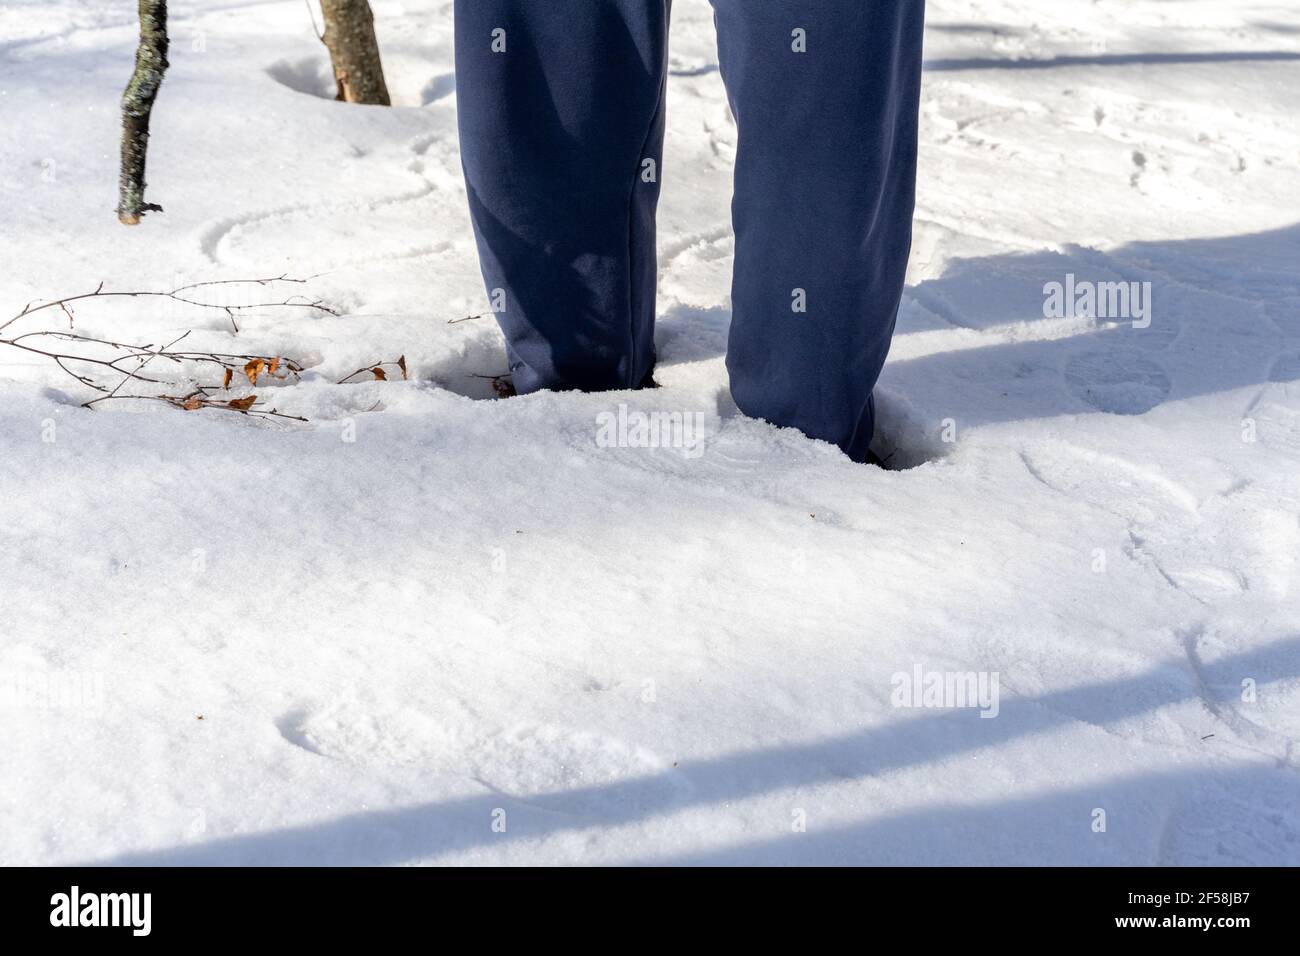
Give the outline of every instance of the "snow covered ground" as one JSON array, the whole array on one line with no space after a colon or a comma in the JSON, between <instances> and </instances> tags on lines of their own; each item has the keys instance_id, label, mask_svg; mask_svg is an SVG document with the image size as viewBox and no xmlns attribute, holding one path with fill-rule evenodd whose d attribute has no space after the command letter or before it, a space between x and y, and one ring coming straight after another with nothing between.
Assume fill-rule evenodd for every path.
<instances>
[{"instance_id":1,"label":"snow covered ground","mask_svg":"<svg viewBox=\"0 0 1300 956\"><path fill-rule=\"evenodd\" d=\"M164 300L86 302L74 312L77 332L161 344L192 328L189 347L292 357L308 366L301 382L275 387L274 405L307 425L129 401L82 409L89 392L43 359L0 346L0 863L1300 863L1300 126L1300 11L1292 1L930 0L918 231L908 294L880 394L882 470L851 464L832 448L736 414L723 367L731 254L728 209L733 142L706 0L677 0L660 243L659 391L485 401L504 356L491 319L447 322L485 309L458 167L450 0L372 0L396 108L354 107L329 100L326 59L300 0L172 1L173 62L154 115L148 197L166 208L131 230L114 221L118 100L134 56L134 4L123 0L5 0L0 26L0 323L31 299L290 273L342 313L253 309L236 336L225 316ZM1149 281L1151 322L1044 315L1045 284ZM603 447L597 421L626 411L701 413L707 435L696 449ZM983 707L897 706L920 675L972 674L991 695ZM357 367L405 354L412 379L332 384ZM47 310L21 328L67 329L67 317Z\"/></svg>"}]
</instances>

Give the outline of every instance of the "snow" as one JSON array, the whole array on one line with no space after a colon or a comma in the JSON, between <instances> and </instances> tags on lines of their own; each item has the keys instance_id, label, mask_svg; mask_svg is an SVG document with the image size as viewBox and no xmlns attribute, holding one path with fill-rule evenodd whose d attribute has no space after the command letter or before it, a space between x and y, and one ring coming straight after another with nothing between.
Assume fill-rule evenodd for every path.
<instances>
[{"instance_id":1,"label":"snow","mask_svg":"<svg viewBox=\"0 0 1300 956\"><path fill-rule=\"evenodd\" d=\"M134 54L134 3L8 0L0 27L0 322L34 298L291 274L342 314L266 308L240 320L162 300L83 303L77 332L161 344L192 328L188 347L293 357L308 367L301 382L274 388L274 405L307 425L128 401L83 409L88 391L41 358L0 347L0 679L0 863L893 863L1300 864L1300 280L1300 133L1295 124L1300 12L1289 2L930 0L917 235L900 330L880 387L880 450L892 470L855 466L830 447L737 414L723 367L732 247L727 215L734 144L705 0L677 0L660 248L660 390L486 401L505 358L491 319L449 322L485 310L458 164L449 0L373 0L394 109L331 102L325 55L298 0L222 6L172 0L172 60L153 119L147 199L167 209L129 230L114 220L119 99ZM1078 280L1151 282L1151 324L1043 314L1043 286ZM598 443L598 421L622 413L702 415L700 452ZM896 688L922 673L997 675L998 709L894 706ZM406 355L412 379L332 384L358 367ZM21 328L67 328L49 310Z\"/></svg>"}]
</instances>

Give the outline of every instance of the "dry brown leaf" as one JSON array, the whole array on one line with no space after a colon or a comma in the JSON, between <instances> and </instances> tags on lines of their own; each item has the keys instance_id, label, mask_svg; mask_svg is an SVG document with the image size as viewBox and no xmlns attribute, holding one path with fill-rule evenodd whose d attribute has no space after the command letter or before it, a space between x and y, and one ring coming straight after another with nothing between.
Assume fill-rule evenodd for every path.
<instances>
[{"instance_id":1,"label":"dry brown leaf","mask_svg":"<svg viewBox=\"0 0 1300 956\"><path fill-rule=\"evenodd\" d=\"M244 366L244 371L251 384L256 385L258 376L264 371L266 364L263 359L258 358L250 361Z\"/></svg>"},{"instance_id":2,"label":"dry brown leaf","mask_svg":"<svg viewBox=\"0 0 1300 956\"><path fill-rule=\"evenodd\" d=\"M182 407L186 410L196 410L202 407L203 401L201 397L195 396L185 401Z\"/></svg>"},{"instance_id":3,"label":"dry brown leaf","mask_svg":"<svg viewBox=\"0 0 1300 956\"><path fill-rule=\"evenodd\" d=\"M382 368L378 367L375 367L371 370L375 380L386 381L387 377Z\"/></svg>"},{"instance_id":4,"label":"dry brown leaf","mask_svg":"<svg viewBox=\"0 0 1300 956\"><path fill-rule=\"evenodd\" d=\"M267 370L269 375L275 375L281 363L281 357L277 356L270 360Z\"/></svg>"},{"instance_id":5,"label":"dry brown leaf","mask_svg":"<svg viewBox=\"0 0 1300 956\"><path fill-rule=\"evenodd\" d=\"M231 383L233 376L233 370L229 368L226 368L224 374L223 389L228 389Z\"/></svg>"},{"instance_id":6,"label":"dry brown leaf","mask_svg":"<svg viewBox=\"0 0 1300 956\"><path fill-rule=\"evenodd\" d=\"M404 354L398 358L397 363L401 371L403 380L408 380L408 372Z\"/></svg>"},{"instance_id":7,"label":"dry brown leaf","mask_svg":"<svg viewBox=\"0 0 1300 956\"><path fill-rule=\"evenodd\" d=\"M228 406L233 409L243 412L247 412L253 405L256 401L257 396L253 394L240 399L236 399L228 401Z\"/></svg>"}]
</instances>

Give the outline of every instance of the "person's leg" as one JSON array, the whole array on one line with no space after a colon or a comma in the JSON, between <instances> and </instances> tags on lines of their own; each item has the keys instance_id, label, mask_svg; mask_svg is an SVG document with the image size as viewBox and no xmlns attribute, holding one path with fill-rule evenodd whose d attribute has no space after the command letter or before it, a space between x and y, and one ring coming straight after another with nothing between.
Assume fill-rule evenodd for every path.
<instances>
[{"instance_id":1,"label":"person's leg","mask_svg":"<svg viewBox=\"0 0 1300 956\"><path fill-rule=\"evenodd\" d=\"M875 423L871 393L886 358L904 284L914 204L924 3L918 0L713 0L718 24L720 64L739 129L734 210L736 257L728 366L733 397L742 412L836 443L857 461L865 460Z\"/></svg>"},{"instance_id":2,"label":"person's leg","mask_svg":"<svg viewBox=\"0 0 1300 956\"><path fill-rule=\"evenodd\" d=\"M510 369L517 392L573 388L592 390L636 387L648 378L654 363L655 209L658 201L663 141L668 7L666 0L457 0L455 7L457 98L462 157L484 277L506 339Z\"/></svg>"}]
</instances>

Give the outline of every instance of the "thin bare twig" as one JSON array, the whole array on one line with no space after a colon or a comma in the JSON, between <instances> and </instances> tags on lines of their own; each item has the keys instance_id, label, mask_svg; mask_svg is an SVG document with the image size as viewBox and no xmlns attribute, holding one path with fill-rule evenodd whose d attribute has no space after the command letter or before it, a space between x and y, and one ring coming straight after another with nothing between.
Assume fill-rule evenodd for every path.
<instances>
[{"instance_id":1,"label":"thin bare twig","mask_svg":"<svg viewBox=\"0 0 1300 956\"><path fill-rule=\"evenodd\" d=\"M516 397L518 393L514 386L511 373L507 372L495 375L471 373L470 377L491 381L494 393L500 398L507 398Z\"/></svg>"},{"instance_id":2,"label":"thin bare twig","mask_svg":"<svg viewBox=\"0 0 1300 956\"><path fill-rule=\"evenodd\" d=\"M398 368L404 381L408 378L408 372L404 354L398 360L391 362L377 362L361 367L339 380L336 384L346 384L359 375L369 373L373 379L387 380L387 373L383 370L388 367Z\"/></svg>"},{"instance_id":3,"label":"thin bare twig","mask_svg":"<svg viewBox=\"0 0 1300 956\"><path fill-rule=\"evenodd\" d=\"M21 319L57 307L69 318L70 330L40 329L0 339L0 343L50 360L71 378L99 394L82 404L89 409L102 402L121 400L159 401L186 410L213 408L259 417L269 417L302 421L306 419L259 407L256 394L226 399L215 398L212 393L226 390L239 373L254 387L261 376L298 380L305 366L285 357L189 350L179 352L175 347L190 334L188 330L164 345L124 343L75 332L71 303L110 297L162 297L204 308L224 311L233 318L236 311L257 308L306 308L334 315L339 312L321 302L294 295L279 301L239 305L225 305L201 301L184 294L210 286L242 284L263 286L281 282L303 284L309 280L280 276L262 279L209 281L188 284L166 292L128 291L105 292L103 282L92 292L48 301L34 300L0 326L0 332ZM197 366L217 367L224 374L221 386L189 383L184 393L174 395L165 390L181 384L144 372L159 359L185 370ZM163 389L162 394L126 394L122 390L130 383ZM67 343L96 350L101 354L89 354L60 347L52 343Z\"/></svg>"},{"instance_id":4,"label":"thin bare twig","mask_svg":"<svg viewBox=\"0 0 1300 956\"><path fill-rule=\"evenodd\" d=\"M311 0L305 0L308 9L313 31L321 42L324 43L324 33L317 27L315 17L314 11L311 4Z\"/></svg>"},{"instance_id":5,"label":"thin bare twig","mask_svg":"<svg viewBox=\"0 0 1300 956\"><path fill-rule=\"evenodd\" d=\"M311 280L291 278L285 275L270 278L243 280L221 280L188 284L168 291L103 291L103 281L94 291L47 301L35 300L26 305L23 310L0 325L0 332L18 320L46 309L58 307L67 315L71 324L73 319L69 304L90 299L109 298L164 298L198 307L225 311L232 320L236 311L273 307L306 309L336 316L340 313L320 300L307 300L303 297L293 296L281 301L228 305L200 301L187 297L183 293L209 286L242 284L264 286L279 282L302 284Z\"/></svg>"}]
</instances>

